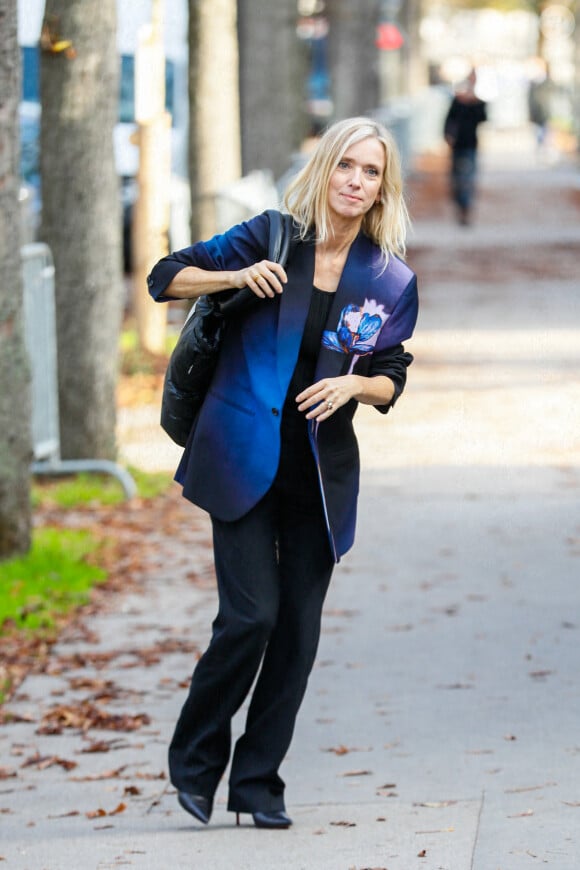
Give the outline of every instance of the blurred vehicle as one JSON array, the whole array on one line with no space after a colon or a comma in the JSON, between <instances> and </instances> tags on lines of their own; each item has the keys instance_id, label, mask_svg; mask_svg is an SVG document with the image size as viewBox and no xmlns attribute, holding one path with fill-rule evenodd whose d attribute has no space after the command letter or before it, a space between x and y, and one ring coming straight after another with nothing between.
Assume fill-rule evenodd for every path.
<instances>
[{"instance_id":1,"label":"blurred vehicle","mask_svg":"<svg viewBox=\"0 0 580 870\"><path fill-rule=\"evenodd\" d=\"M125 271L131 271L131 228L133 207L138 195L136 178L139 161L139 151L135 141L135 55L140 27L148 23L151 15L151 0L133 0L130 4L117 1L120 77L118 122L115 127L113 138L116 168L120 180L119 191L122 207L123 256ZM21 164L21 196L23 241L36 240L40 221L41 195L39 156L40 104L39 40L45 4L44 0L18 0L18 24L22 66L22 99L20 108ZM172 118L172 178L171 191L176 200L172 205L171 232L181 247L189 243L189 216L183 202L188 200L187 189L187 138L188 116L187 71L187 9L182 0L166 0L167 12L165 32L166 70L166 107Z\"/></svg>"}]
</instances>

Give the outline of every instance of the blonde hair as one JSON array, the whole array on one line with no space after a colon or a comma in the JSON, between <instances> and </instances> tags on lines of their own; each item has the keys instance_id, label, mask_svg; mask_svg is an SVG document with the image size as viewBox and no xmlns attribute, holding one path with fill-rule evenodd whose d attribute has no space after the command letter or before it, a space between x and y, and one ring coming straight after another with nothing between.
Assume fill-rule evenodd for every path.
<instances>
[{"instance_id":1,"label":"blonde hair","mask_svg":"<svg viewBox=\"0 0 580 870\"><path fill-rule=\"evenodd\" d=\"M347 150L353 145L364 139L371 137L376 139L384 146L385 162L380 193L380 202L374 204L364 216L361 230L381 249L386 261L390 253L404 258L406 234L409 223L409 217L403 194L403 185L400 156L395 140L383 125L367 117L357 117L336 122L326 130L307 164L289 184L284 197L285 207L301 227L300 238L305 238L311 229L315 228L317 241L326 241L331 233L330 219L328 207L328 189L331 176Z\"/></svg>"}]
</instances>

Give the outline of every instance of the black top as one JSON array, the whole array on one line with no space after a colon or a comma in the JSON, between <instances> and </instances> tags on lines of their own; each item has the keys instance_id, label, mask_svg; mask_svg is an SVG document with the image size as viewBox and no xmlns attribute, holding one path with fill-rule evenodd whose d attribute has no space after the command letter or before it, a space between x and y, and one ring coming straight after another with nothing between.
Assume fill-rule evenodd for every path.
<instances>
[{"instance_id":1,"label":"black top","mask_svg":"<svg viewBox=\"0 0 580 870\"><path fill-rule=\"evenodd\" d=\"M464 101L455 97L452 102L447 115L444 126L444 134L453 140L453 148L458 150L477 148L477 126L486 120L486 105L482 100Z\"/></svg>"},{"instance_id":2,"label":"black top","mask_svg":"<svg viewBox=\"0 0 580 870\"><path fill-rule=\"evenodd\" d=\"M313 455L309 440L308 425L304 411L298 411L295 397L314 381L315 370L323 332L334 296L334 293L324 292L313 286L308 314L306 320L297 362L289 386L283 410L281 429L281 456L278 471L277 483L295 494L319 498L318 478Z\"/></svg>"},{"instance_id":3,"label":"black top","mask_svg":"<svg viewBox=\"0 0 580 870\"><path fill-rule=\"evenodd\" d=\"M320 351L322 335L335 294L326 292L313 287L310 303L297 361L284 404L281 427L281 454L276 482L279 487L303 507L319 502L320 494L318 475L309 439L308 424L305 413L298 411L295 397L314 382L317 361ZM374 352L368 376L384 375L392 379L395 389L394 396L387 405L376 406L384 414L394 404L403 390L406 380L406 370L413 358L400 344L392 348Z\"/></svg>"}]
</instances>

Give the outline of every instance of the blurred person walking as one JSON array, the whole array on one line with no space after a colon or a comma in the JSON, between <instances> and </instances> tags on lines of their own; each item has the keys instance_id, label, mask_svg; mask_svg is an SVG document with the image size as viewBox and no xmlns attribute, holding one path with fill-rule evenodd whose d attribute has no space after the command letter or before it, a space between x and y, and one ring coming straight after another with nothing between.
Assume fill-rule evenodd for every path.
<instances>
[{"instance_id":1,"label":"blurred person walking","mask_svg":"<svg viewBox=\"0 0 580 870\"><path fill-rule=\"evenodd\" d=\"M476 188L478 139L477 132L478 125L487 120L486 103L475 95L476 72L472 69L463 85L458 89L452 101L444 122L444 137L451 150L450 183L451 198L456 207L458 222L465 227L470 223Z\"/></svg>"},{"instance_id":2,"label":"blurred person walking","mask_svg":"<svg viewBox=\"0 0 580 870\"><path fill-rule=\"evenodd\" d=\"M549 155L549 147L548 137L551 114L551 107L553 96L553 87L546 63L539 58L536 64L535 73L529 83L528 99L529 117L530 121L535 127L537 151L539 156Z\"/></svg>"},{"instance_id":3,"label":"blurred person walking","mask_svg":"<svg viewBox=\"0 0 580 870\"><path fill-rule=\"evenodd\" d=\"M393 136L373 120L358 118L338 122L326 131L306 166L289 185L284 203L294 222L292 246L286 268L268 259L268 218L266 213L158 261L147 282L156 301L190 298L248 286L255 296L252 305L227 323L214 376L193 428L176 476L186 497L211 515L219 605L209 646L197 664L169 749L170 776L182 807L204 825L210 821L215 791L231 757L231 721L255 683L242 736L236 741L229 776L228 811L251 814L257 828L286 828L293 824L285 809L285 784L279 775L318 647L322 608L334 565L353 544L359 479L359 455L352 419L359 402L376 406L383 415L392 407L405 386L407 368L412 359L401 344L414 332L418 306L416 277L402 260L408 219L403 195L400 162Z\"/></svg>"}]
</instances>

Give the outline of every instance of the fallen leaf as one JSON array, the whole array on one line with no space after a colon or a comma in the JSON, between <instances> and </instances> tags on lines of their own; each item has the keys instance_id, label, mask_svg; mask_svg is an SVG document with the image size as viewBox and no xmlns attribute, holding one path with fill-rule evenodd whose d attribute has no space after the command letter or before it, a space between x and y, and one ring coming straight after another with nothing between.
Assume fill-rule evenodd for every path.
<instances>
[{"instance_id":1,"label":"fallen leaf","mask_svg":"<svg viewBox=\"0 0 580 870\"><path fill-rule=\"evenodd\" d=\"M81 782L97 781L118 778L128 765L122 765L121 767L103 772L101 773L89 774L82 777L69 777L70 781Z\"/></svg>"},{"instance_id":2,"label":"fallen leaf","mask_svg":"<svg viewBox=\"0 0 580 870\"><path fill-rule=\"evenodd\" d=\"M155 774L154 773L138 772L134 774L134 778L146 780L162 780L166 779L167 775L164 770L159 773Z\"/></svg>"},{"instance_id":3,"label":"fallen leaf","mask_svg":"<svg viewBox=\"0 0 580 870\"><path fill-rule=\"evenodd\" d=\"M42 734L59 734L65 729L78 729L85 732L92 728L120 731L133 731L151 723L150 717L144 713L134 715L126 714L113 714L86 700L76 704L62 704L54 706L44 713L41 724L35 733Z\"/></svg>"},{"instance_id":4,"label":"fallen leaf","mask_svg":"<svg viewBox=\"0 0 580 870\"><path fill-rule=\"evenodd\" d=\"M13 778L17 777L17 773L14 769L6 767L0 767L0 780L4 780L9 778Z\"/></svg>"},{"instance_id":5,"label":"fallen leaf","mask_svg":"<svg viewBox=\"0 0 580 870\"><path fill-rule=\"evenodd\" d=\"M430 802L414 803L413 806L416 806L428 808L444 808L458 804L456 800L447 800L449 801L434 802Z\"/></svg>"},{"instance_id":6,"label":"fallen leaf","mask_svg":"<svg viewBox=\"0 0 580 870\"><path fill-rule=\"evenodd\" d=\"M331 821L329 825L336 826L348 827L352 827L356 826L356 823L348 821Z\"/></svg>"},{"instance_id":7,"label":"fallen leaf","mask_svg":"<svg viewBox=\"0 0 580 870\"><path fill-rule=\"evenodd\" d=\"M346 777L355 777L359 776L372 775L372 771L368 770L361 769L359 770L354 770L345 772L340 775Z\"/></svg>"},{"instance_id":8,"label":"fallen leaf","mask_svg":"<svg viewBox=\"0 0 580 870\"><path fill-rule=\"evenodd\" d=\"M100 808L93 811L89 811L85 814L87 818L92 819L107 816L107 812L104 809Z\"/></svg>"},{"instance_id":9,"label":"fallen leaf","mask_svg":"<svg viewBox=\"0 0 580 870\"><path fill-rule=\"evenodd\" d=\"M467 683L454 683L452 684L444 684L436 686L438 689L453 690L465 690L472 689L474 685Z\"/></svg>"},{"instance_id":10,"label":"fallen leaf","mask_svg":"<svg viewBox=\"0 0 580 870\"><path fill-rule=\"evenodd\" d=\"M529 809L521 813L512 815L509 815L508 818L520 818L532 816L534 815L534 811L531 809Z\"/></svg>"},{"instance_id":11,"label":"fallen leaf","mask_svg":"<svg viewBox=\"0 0 580 870\"><path fill-rule=\"evenodd\" d=\"M87 818L91 819L117 815L125 811L127 805L121 802L117 806L116 808L109 812L108 812L102 808L100 808L94 811L90 811L85 814Z\"/></svg>"},{"instance_id":12,"label":"fallen leaf","mask_svg":"<svg viewBox=\"0 0 580 870\"><path fill-rule=\"evenodd\" d=\"M359 614L360 612L359 610L339 609L330 609L325 611L325 617L346 617L351 618Z\"/></svg>"},{"instance_id":13,"label":"fallen leaf","mask_svg":"<svg viewBox=\"0 0 580 870\"><path fill-rule=\"evenodd\" d=\"M40 770L44 770L57 764L67 770L71 770L78 766L76 762L67 760L54 755L52 756L41 756L38 752L35 755L28 758L21 766L24 768L33 766Z\"/></svg>"},{"instance_id":14,"label":"fallen leaf","mask_svg":"<svg viewBox=\"0 0 580 870\"><path fill-rule=\"evenodd\" d=\"M427 856L427 851L424 849L418 853L417 857L423 858Z\"/></svg>"},{"instance_id":15,"label":"fallen leaf","mask_svg":"<svg viewBox=\"0 0 580 870\"><path fill-rule=\"evenodd\" d=\"M542 785L538 785L532 786L515 788L511 789L505 789L504 792L506 794L515 794L533 791L539 790L550 787L556 787L557 783L553 782L549 782Z\"/></svg>"},{"instance_id":16,"label":"fallen leaf","mask_svg":"<svg viewBox=\"0 0 580 870\"><path fill-rule=\"evenodd\" d=\"M116 737L108 740L102 740L91 741L89 745L78 751L82 754L89 753L102 753L114 750L126 749L132 745L127 742L126 738L120 737ZM143 748L137 745L133 745L132 748ZM90 739L87 735L83 735L86 739Z\"/></svg>"},{"instance_id":17,"label":"fallen leaf","mask_svg":"<svg viewBox=\"0 0 580 870\"><path fill-rule=\"evenodd\" d=\"M8 710L0 710L0 725L20 723L28 723L35 722L36 718L31 714L16 714Z\"/></svg>"}]
</instances>

